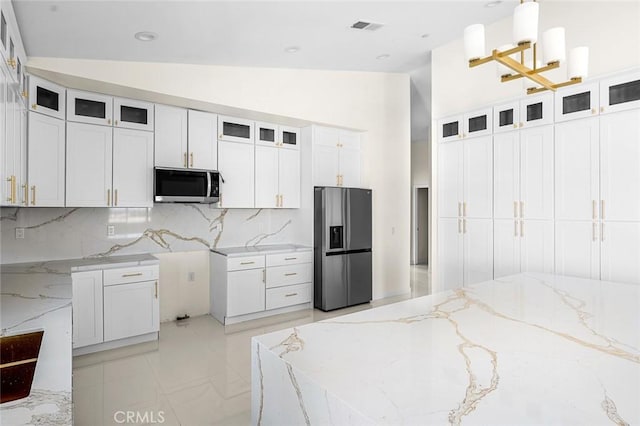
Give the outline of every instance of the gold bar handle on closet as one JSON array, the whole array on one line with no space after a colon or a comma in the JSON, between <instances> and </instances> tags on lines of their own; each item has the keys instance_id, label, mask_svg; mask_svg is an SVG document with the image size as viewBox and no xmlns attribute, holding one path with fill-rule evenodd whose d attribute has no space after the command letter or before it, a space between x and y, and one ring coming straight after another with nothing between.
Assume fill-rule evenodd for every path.
<instances>
[{"instance_id":1,"label":"gold bar handle on closet","mask_svg":"<svg viewBox=\"0 0 640 426\"><path fill-rule=\"evenodd\" d=\"M520 201L520 218L523 219L524 217L524 206L525 206L523 201Z\"/></svg>"},{"instance_id":2,"label":"gold bar handle on closet","mask_svg":"<svg viewBox=\"0 0 640 426\"><path fill-rule=\"evenodd\" d=\"M276 201L276 207L279 207L279 195L277 194L275 195Z\"/></svg>"},{"instance_id":3,"label":"gold bar handle on closet","mask_svg":"<svg viewBox=\"0 0 640 426\"><path fill-rule=\"evenodd\" d=\"M185 169L188 165L187 160L187 154L186 151L183 155L183 162Z\"/></svg>"},{"instance_id":4,"label":"gold bar handle on closet","mask_svg":"<svg viewBox=\"0 0 640 426\"><path fill-rule=\"evenodd\" d=\"M36 205L36 187L34 184L32 187L31 185L31 190L32 194L31 199L31 205Z\"/></svg>"},{"instance_id":5,"label":"gold bar handle on closet","mask_svg":"<svg viewBox=\"0 0 640 426\"><path fill-rule=\"evenodd\" d=\"M466 219L463 219L463 233L466 234L467 232L467 228Z\"/></svg>"},{"instance_id":6,"label":"gold bar handle on closet","mask_svg":"<svg viewBox=\"0 0 640 426\"><path fill-rule=\"evenodd\" d=\"M7 199L11 204L15 203L16 193L16 188L15 186L16 180L15 176L12 175L6 179L9 184L9 195Z\"/></svg>"},{"instance_id":7,"label":"gold bar handle on closet","mask_svg":"<svg viewBox=\"0 0 640 426\"><path fill-rule=\"evenodd\" d=\"M592 200L592 219L595 220L597 219L597 204L596 200Z\"/></svg>"},{"instance_id":8,"label":"gold bar handle on closet","mask_svg":"<svg viewBox=\"0 0 640 426\"><path fill-rule=\"evenodd\" d=\"M603 221L600 225L600 240L603 241L604 241L604 223Z\"/></svg>"},{"instance_id":9,"label":"gold bar handle on closet","mask_svg":"<svg viewBox=\"0 0 640 426\"><path fill-rule=\"evenodd\" d=\"M111 204L111 190L109 189L107 189L107 206L110 206Z\"/></svg>"},{"instance_id":10,"label":"gold bar handle on closet","mask_svg":"<svg viewBox=\"0 0 640 426\"><path fill-rule=\"evenodd\" d=\"M603 221L605 218L605 202L606 201L602 200L599 202L601 203L600 210L600 217Z\"/></svg>"},{"instance_id":11,"label":"gold bar handle on closet","mask_svg":"<svg viewBox=\"0 0 640 426\"><path fill-rule=\"evenodd\" d=\"M190 167L193 167L194 165L194 154L192 151L190 154Z\"/></svg>"},{"instance_id":12,"label":"gold bar handle on closet","mask_svg":"<svg viewBox=\"0 0 640 426\"><path fill-rule=\"evenodd\" d=\"M284 195L280 194L280 207L283 207L284 201L283 203Z\"/></svg>"},{"instance_id":13,"label":"gold bar handle on closet","mask_svg":"<svg viewBox=\"0 0 640 426\"><path fill-rule=\"evenodd\" d=\"M288 293L290 294L286 294L285 297L292 297L298 295L298 293Z\"/></svg>"},{"instance_id":14,"label":"gold bar handle on closet","mask_svg":"<svg viewBox=\"0 0 640 426\"><path fill-rule=\"evenodd\" d=\"M520 236L521 238L524 237L524 221L521 220L520 223Z\"/></svg>"},{"instance_id":15,"label":"gold bar handle on closet","mask_svg":"<svg viewBox=\"0 0 640 426\"><path fill-rule=\"evenodd\" d=\"M463 202L463 216L466 217L467 215L467 203L465 202Z\"/></svg>"},{"instance_id":16,"label":"gold bar handle on closet","mask_svg":"<svg viewBox=\"0 0 640 426\"><path fill-rule=\"evenodd\" d=\"M118 189L115 189L114 192L114 205L117 206L118 204Z\"/></svg>"},{"instance_id":17,"label":"gold bar handle on closet","mask_svg":"<svg viewBox=\"0 0 640 426\"><path fill-rule=\"evenodd\" d=\"M16 176L12 176L12 189L11 187L12 193L12 202L15 204L17 201L17 185Z\"/></svg>"},{"instance_id":18,"label":"gold bar handle on closet","mask_svg":"<svg viewBox=\"0 0 640 426\"><path fill-rule=\"evenodd\" d=\"M462 219L459 218L458 221L458 233L462 233Z\"/></svg>"},{"instance_id":19,"label":"gold bar handle on closet","mask_svg":"<svg viewBox=\"0 0 640 426\"><path fill-rule=\"evenodd\" d=\"M340 186L340 175L336 175L336 180L337 184L335 185Z\"/></svg>"},{"instance_id":20,"label":"gold bar handle on closet","mask_svg":"<svg viewBox=\"0 0 640 426\"><path fill-rule=\"evenodd\" d=\"M514 220L514 236L517 237L518 235L518 221L516 220Z\"/></svg>"},{"instance_id":21,"label":"gold bar handle on closet","mask_svg":"<svg viewBox=\"0 0 640 426\"><path fill-rule=\"evenodd\" d=\"M156 279L155 284L155 298L158 299L158 282Z\"/></svg>"},{"instance_id":22,"label":"gold bar handle on closet","mask_svg":"<svg viewBox=\"0 0 640 426\"><path fill-rule=\"evenodd\" d=\"M29 189L27 184L23 184L22 187L24 191L24 198L23 202L25 206L28 206L29 202Z\"/></svg>"},{"instance_id":23,"label":"gold bar handle on closet","mask_svg":"<svg viewBox=\"0 0 640 426\"><path fill-rule=\"evenodd\" d=\"M518 216L518 203L519 202L515 201L513 203L513 210L514 218L517 218Z\"/></svg>"},{"instance_id":24,"label":"gold bar handle on closet","mask_svg":"<svg viewBox=\"0 0 640 426\"><path fill-rule=\"evenodd\" d=\"M462 203L460 202L458 202L458 216L462 216Z\"/></svg>"},{"instance_id":25,"label":"gold bar handle on closet","mask_svg":"<svg viewBox=\"0 0 640 426\"><path fill-rule=\"evenodd\" d=\"M597 238L596 233L597 233L596 229L597 225L596 222L593 222L592 225L592 240L593 242L597 241Z\"/></svg>"}]
</instances>

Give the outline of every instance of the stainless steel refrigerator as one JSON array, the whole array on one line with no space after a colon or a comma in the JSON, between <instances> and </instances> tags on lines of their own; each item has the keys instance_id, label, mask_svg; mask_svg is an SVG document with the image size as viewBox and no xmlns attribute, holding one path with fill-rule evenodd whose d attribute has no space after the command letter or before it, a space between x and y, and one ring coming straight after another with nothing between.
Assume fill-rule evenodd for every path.
<instances>
[{"instance_id":1,"label":"stainless steel refrigerator","mask_svg":"<svg viewBox=\"0 0 640 426\"><path fill-rule=\"evenodd\" d=\"M316 308L326 311L369 302L372 296L372 252L371 248L372 220L372 191L367 189L328 187L315 187L314 199L314 304Z\"/></svg>"}]
</instances>

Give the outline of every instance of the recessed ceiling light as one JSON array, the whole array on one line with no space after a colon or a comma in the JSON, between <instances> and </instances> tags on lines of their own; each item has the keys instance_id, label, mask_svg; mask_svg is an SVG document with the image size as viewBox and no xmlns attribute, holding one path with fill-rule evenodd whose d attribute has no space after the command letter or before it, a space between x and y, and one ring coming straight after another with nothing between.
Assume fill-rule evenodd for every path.
<instances>
[{"instance_id":1,"label":"recessed ceiling light","mask_svg":"<svg viewBox=\"0 0 640 426\"><path fill-rule=\"evenodd\" d=\"M420 36L422 38L427 38L431 35L429 33L425 33Z\"/></svg>"},{"instance_id":2,"label":"recessed ceiling light","mask_svg":"<svg viewBox=\"0 0 640 426\"><path fill-rule=\"evenodd\" d=\"M301 49L300 47L296 46L293 46L285 48L285 52L288 53L296 53L300 51Z\"/></svg>"},{"instance_id":3,"label":"recessed ceiling light","mask_svg":"<svg viewBox=\"0 0 640 426\"><path fill-rule=\"evenodd\" d=\"M485 4L485 7L490 8L497 6L503 2L501 1L492 1Z\"/></svg>"},{"instance_id":4,"label":"recessed ceiling light","mask_svg":"<svg viewBox=\"0 0 640 426\"><path fill-rule=\"evenodd\" d=\"M148 31L141 31L143 32L139 32L134 35L135 38L141 41L153 41L157 39L158 35L155 33Z\"/></svg>"},{"instance_id":5,"label":"recessed ceiling light","mask_svg":"<svg viewBox=\"0 0 640 426\"><path fill-rule=\"evenodd\" d=\"M381 60L387 59L391 56L388 54L382 54L378 56L377 55L376 59Z\"/></svg>"}]
</instances>

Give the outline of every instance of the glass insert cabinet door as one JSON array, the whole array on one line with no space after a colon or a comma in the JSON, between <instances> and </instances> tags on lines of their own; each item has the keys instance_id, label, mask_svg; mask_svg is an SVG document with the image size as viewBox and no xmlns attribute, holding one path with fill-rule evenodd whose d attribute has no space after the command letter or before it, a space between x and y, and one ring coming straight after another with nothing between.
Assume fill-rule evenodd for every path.
<instances>
[{"instance_id":1,"label":"glass insert cabinet door","mask_svg":"<svg viewBox=\"0 0 640 426\"><path fill-rule=\"evenodd\" d=\"M493 130L496 133L509 131L513 131L519 127L520 119L519 101L499 105L494 107L493 112L494 123Z\"/></svg>"},{"instance_id":2,"label":"glass insert cabinet door","mask_svg":"<svg viewBox=\"0 0 640 426\"><path fill-rule=\"evenodd\" d=\"M249 120L224 116L218 116L218 140L233 142L253 143L254 139L254 122Z\"/></svg>"},{"instance_id":3,"label":"glass insert cabinet door","mask_svg":"<svg viewBox=\"0 0 640 426\"><path fill-rule=\"evenodd\" d=\"M600 113L609 113L633 109L640 107L640 70L606 79L601 80L600 85Z\"/></svg>"},{"instance_id":4,"label":"glass insert cabinet door","mask_svg":"<svg viewBox=\"0 0 640 426\"><path fill-rule=\"evenodd\" d=\"M493 108L485 108L483 109L471 112L464 115L464 124L463 137L471 137L487 135L491 134L493 121L492 122Z\"/></svg>"},{"instance_id":5,"label":"glass insert cabinet door","mask_svg":"<svg viewBox=\"0 0 640 426\"><path fill-rule=\"evenodd\" d=\"M66 89L54 83L44 80L34 76L29 76L29 88L28 92L29 100L29 110L43 114L60 119L65 119L66 105L65 101L66 97Z\"/></svg>"},{"instance_id":6,"label":"glass insert cabinet door","mask_svg":"<svg viewBox=\"0 0 640 426\"><path fill-rule=\"evenodd\" d=\"M558 90L555 97L555 121L560 122L574 119L583 118L598 114L599 98L599 86L596 82L589 84L583 84Z\"/></svg>"},{"instance_id":7,"label":"glass insert cabinet door","mask_svg":"<svg viewBox=\"0 0 640 426\"><path fill-rule=\"evenodd\" d=\"M553 113L554 106L553 101L553 93L550 92L535 96L530 96L520 101L520 121L522 125L518 127L530 127L549 124L553 123L554 118Z\"/></svg>"},{"instance_id":8,"label":"glass insert cabinet door","mask_svg":"<svg viewBox=\"0 0 640 426\"><path fill-rule=\"evenodd\" d=\"M279 126L280 146L284 148L299 149L300 139L300 132L299 128L290 127L284 126Z\"/></svg>"},{"instance_id":9,"label":"glass insert cabinet door","mask_svg":"<svg viewBox=\"0 0 640 426\"><path fill-rule=\"evenodd\" d=\"M154 106L152 103L122 98L114 98L113 103L113 124L117 127L139 130L154 131Z\"/></svg>"},{"instance_id":10,"label":"glass insert cabinet door","mask_svg":"<svg viewBox=\"0 0 640 426\"><path fill-rule=\"evenodd\" d=\"M462 138L463 130L463 123L464 117L460 115L449 117L439 120L438 125L438 136L440 141L443 142L454 140Z\"/></svg>"},{"instance_id":11,"label":"glass insert cabinet door","mask_svg":"<svg viewBox=\"0 0 640 426\"><path fill-rule=\"evenodd\" d=\"M276 147L279 143L277 139L278 133L278 126L274 124L265 123L259 122L255 123L256 140L256 144L266 146Z\"/></svg>"},{"instance_id":12,"label":"glass insert cabinet door","mask_svg":"<svg viewBox=\"0 0 640 426\"><path fill-rule=\"evenodd\" d=\"M94 93L68 89L67 92L67 121L81 122L82 123L104 125L112 125L113 101L112 97Z\"/></svg>"}]
</instances>

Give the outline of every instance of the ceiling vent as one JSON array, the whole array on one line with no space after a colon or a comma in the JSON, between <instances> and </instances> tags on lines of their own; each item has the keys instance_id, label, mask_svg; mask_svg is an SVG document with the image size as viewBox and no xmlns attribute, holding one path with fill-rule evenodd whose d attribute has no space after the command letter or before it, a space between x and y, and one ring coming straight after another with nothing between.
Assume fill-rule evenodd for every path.
<instances>
[{"instance_id":1,"label":"ceiling vent","mask_svg":"<svg viewBox=\"0 0 640 426\"><path fill-rule=\"evenodd\" d=\"M358 21L351 25L351 28L360 30L375 31L383 27L383 24L367 22L365 21Z\"/></svg>"}]
</instances>

